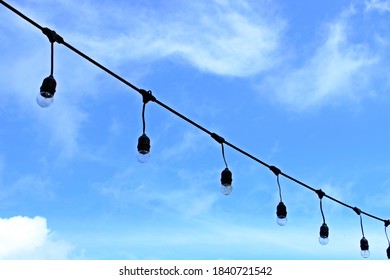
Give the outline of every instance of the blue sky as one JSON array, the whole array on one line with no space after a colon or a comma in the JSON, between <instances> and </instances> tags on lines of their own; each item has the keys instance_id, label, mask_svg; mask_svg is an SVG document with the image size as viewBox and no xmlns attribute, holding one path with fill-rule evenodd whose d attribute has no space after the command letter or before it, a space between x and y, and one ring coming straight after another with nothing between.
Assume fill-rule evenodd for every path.
<instances>
[{"instance_id":1,"label":"blue sky","mask_svg":"<svg viewBox=\"0 0 390 280\"><path fill-rule=\"evenodd\" d=\"M233 193L224 197L219 190L220 173L224 168L220 145L207 135L152 102L146 105L146 132L151 140L151 158L145 165L136 161L137 138L142 134L142 98L135 92L61 45L56 44L54 72L57 88L54 103L46 110L37 106L35 99L42 81L50 72L50 43L39 30L1 6L0 11L1 90L0 101L0 259L361 259L359 244L361 234L359 217L351 210L324 198L323 208L330 231L330 243L324 247L318 243L318 232L322 219L316 194L282 177L280 181L288 214L288 224L282 228L274 222L278 193L275 176L268 169L227 147L225 151L227 163L233 174ZM390 161L388 120L390 103L389 89L390 1L240 1L122 1L27 0L8 2L40 24L55 30L70 44L89 55L138 87L150 90L161 101L237 146L290 175L348 204L385 219L389 218L390 200L389 181ZM365 235L370 243L371 259L386 259L385 251L388 246L383 223L363 215Z\"/></svg>"}]
</instances>

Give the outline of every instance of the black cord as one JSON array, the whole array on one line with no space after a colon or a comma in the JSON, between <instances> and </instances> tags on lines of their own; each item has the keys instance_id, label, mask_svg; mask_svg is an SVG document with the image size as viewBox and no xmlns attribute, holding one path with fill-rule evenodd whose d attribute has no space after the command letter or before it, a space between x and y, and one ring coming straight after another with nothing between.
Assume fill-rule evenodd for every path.
<instances>
[{"instance_id":1,"label":"black cord","mask_svg":"<svg viewBox=\"0 0 390 280\"><path fill-rule=\"evenodd\" d=\"M225 156L224 144L222 142L221 144L222 150L222 154L223 158L226 168L228 168L228 167Z\"/></svg>"},{"instance_id":2,"label":"black cord","mask_svg":"<svg viewBox=\"0 0 390 280\"><path fill-rule=\"evenodd\" d=\"M320 200L320 209L323 220L323 223L326 223L324 214L322 204L322 197Z\"/></svg>"},{"instance_id":3,"label":"black cord","mask_svg":"<svg viewBox=\"0 0 390 280\"><path fill-rule=\"evenodd\" d=\"M277 183L279 192L280 202L282 202L282 193L280 184L279 179L279 175L275 176L277 177Z\"/></svg>"},{"instance_id":4,"label":"black cord","mask_svg":"<svg viewBox=\"0 0 390 280\"><path fill-rule=\"evenodd\" d=\"M364 237L365 237L363 226L362 217L363 216L359 215L360 219L360 224L363 238Z\"/></svg>"},{"instance_id":5,"label":"black cord","mask_svg":"<svg viewBox=\"0 0 390 280\"><path fill-rule=\"evenodd\" d=\"M50 76L53 76L54 70L54 43L51 43L51 67Z\"/></svg>"},{"instance_id":6,"label":"black cord","mask_svg":"<svg viewBox=\"0 0 390 280\"><path fill-rule=\"evenodd\" d=\"M146 128L145 115L145 111L146 103L143 103L142 116L143 130L143 134L145 134Z\"/></svg>"}]
</instances>

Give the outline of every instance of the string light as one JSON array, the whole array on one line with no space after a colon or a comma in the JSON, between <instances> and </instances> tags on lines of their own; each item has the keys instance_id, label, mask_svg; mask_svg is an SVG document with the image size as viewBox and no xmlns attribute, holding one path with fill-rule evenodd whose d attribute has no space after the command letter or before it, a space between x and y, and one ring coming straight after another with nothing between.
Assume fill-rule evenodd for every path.
<instances>
[{"instance_id":1,"label":"string light","mask_svg":"<svg viewBox=\"0 0 390 280\"><path fill-rule=\"evenodd\" d=\"M143 99L142 117L143 131L142 135L139 137L137 146L138 154L137 158L140 163L145 163L149 160L150 156L150 138L146 135L145 130L146 130L145 113L146 104L150 101L152 101L155 99L151 91L141 90Z\"/></svg>"},{"instance_id":2,"label":"string light","mask_svg":"<svg viewBox=\"0 0 390 280\"><path fill-rule=\"evenodd\" d=\"M321 245L325 245L328 244L329 240L329 229L327 223L326 225L325 217L323 211L322 204L322 200L325 194L321 189L320 189L316 191L316 192L320 200L320 209L323 221L323 222L320 228L319 237L319 242Z\"/></svg>"},{"instance_id":3,"label":"string light","mask_svg":"<svg viewBox=\"0 0 390 280\"><path fill-rule=\"evenodd\" d=\"M224 144L225 140L221 137L218 135L212 132L211 137L219 143L221 144L222 153L223 161L224 159L225 168L221 173L221 177L220 182L221 180L221 185L220 189L222 194L227 195L231 193L233 189L232 184L232 173L229 169L226 160L225 155Z\"/></svg>"},{"instance_id":4,"label":"string light","mask_svg":"<svg viewBox=\"0 0 390 280\"><path fill-rule=\"evenodd\" d=\"M363 258L367 258L370 256L369 245L368 241L365 237L364 232L362 220L361 211L359 208L355 207L353 209L358 216L359 214L360 220L361 231L362 233L362 237L360 241L361 255Z\"/></svg>"},{"instance_id":5,"label":"string light","mask_svg":"<svg viewBox=\"0 0 390 280\"><path fill-rule=\"evenodd\" d=\"M0 0L0 4L4 6L43 32L48 37L51 44L51 74L44 79L40 91L38 104L44 107L50 106L55 92L56 84L53 74L54 58L54 42L61 44L93 64L142 95L144 100L143 113L143 133L139 139L137 149L145 155L149 155L150 151L150 138L145 134L144 113L145 106L148 101L152 101L179 117L185 121L211 136L221 144L224 157L224 145L228 146L233 149L262 165L270 169L277 177L277 181L279 189L280 201L277 207L277 213L278 219L287 220L287 211L282 199L279 177L282 176L312 191L317 192L317 190L293 177L282 172L277 167L269 165L256 157L236 146L230 143L223 138L211 132L205 128L166 105L152 96L151 91L147 91L138 88L123 78L99 63L87 55L66 42L54 31L43 27L4 1ZM387 255L390 259L390 242L387 235L386 228L390 223L390 220L386 220L373 215L351 206L330 196L323 194L323 196L343 206L353 209L360 216L361 226L363 236L360 243L363 257L368 257L369 253L368 241L364 236L362 221L362 214L377 220L385 222L385 231L389 246L387 249ZM232 178L232 174L228 168L224 158L226 168L221 172L221 185L231 186ZM329 232L323 215L323 223L320 229L320 238L324 238ZM322 197L319 202L322 211Z\"/></svg>"},{"instance_id":6,"label":"string light","mask_svg":"<svg viewBox=\"0 0 390 280\"><path fill-rule=\"evenodd\" d=\"M287 223L287 209L284 203L283 202L282 197L281 188L279 180L279 176L281 173L280 169L274 166L271 166L270 169L276 176L277 180L278 189L280 201L276 208L276 214L277 218L276 220L278 225L283 226L285 226Z\"/></svg>"},{"instance_id":7,"label":"string light","mask_svg":"<svg viewBox=\"0 0 390 280\"><path fill-rule=\"evenodd\" d=\"M37 103L40 107L45 108L49 107L53 102L54 95L56 91L56 84L57 86L56 80L55 80L53 75L54 69L54 43L56 42L60 43L64 40L53 31L47 28L43 28L42 31L48 38L51 44L51 68L50 75L44 79L42 84L40 88L40 93L37 95L36 99Z\"/></svg>"}]
</instances>

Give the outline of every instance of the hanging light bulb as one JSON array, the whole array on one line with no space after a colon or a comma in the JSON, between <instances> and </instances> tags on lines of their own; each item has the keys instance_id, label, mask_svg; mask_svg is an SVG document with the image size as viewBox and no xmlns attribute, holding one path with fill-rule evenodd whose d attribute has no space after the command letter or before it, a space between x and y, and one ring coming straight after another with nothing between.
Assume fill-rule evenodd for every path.
<instances>
[{"instance_id":1,"label":"hanging light bulb","mask_svg":"<svg viewBox=\"0 0 390 280\"><path fill-rule=\"evenodd\" d=\"M368 240L364 237L360 240L361 256L364 258L368 258L370 255Z\"/></svg>"},{"instance_id":2,"label":"hanging light bulb","mask_svg":"<svg viewBox=\"0 0 390 280\"><path fill-rule=\"evenodd\" d=\"M221 190L222 194L227 195L229 195L232 191L232 172L226 167L221 173Z\"/></svg>"},{"instance_id":3,"label":"hanging light bulb","mask_svg":"<svg viewBox=\"0 0 390 280\"><path fill-rule=\"evenodd\" d=\"M277 219L277 224L281 226L285 226L287 223L287 212L285 204L281 201L277 206L277 213L276 211Z\"/></svg>"},{"instance_id":4,"label":"hanging light bulb","mask_svg":"<svg viewBox=\"0 0 390 280\"><path fill-rule=\"evenodd\" d=\"M368 258L370 255L368 240L365 237L363 225L362 217L361 213L363 212L359 209L360 208L354 207L352 208L357 215L359 215L360 220L360 224L362 235L362 239L360 240L361 256L364 258Z\"/></svg>"},{"instance_id":5,"label":"hanging light bulb","mask_svg":"<svg viewBox=\"0 0 390 280\"><path fill-rule=\"evenodd\" d=\"M53 76L51 75L44 79L40 88L40 92L37 96L36 100L38 105L43 108L46 108L50 106L53 102L53 97L56 91L56 82Z\"/></svg>"},{"instance_id":6,"label":"hanging light bulb","mask_svg":"<svg viewBox=\"0 0 390 280\"><path fill-rule=\"evenodd\" d=\"M138 141L137 150L138 148L138 153L137 158L140 163L145 163L149 160L150 156L150 140L148 136L144 133L139 137Z\"/></svg>"},{"instance_id":7,"label":"hanging light bulb","mask_svg":"<svg viewBox=\"0 0 390 280\"><path fill-rule=\"evenodd\" d=\"M329 237L329 229L326 223L323 223L320 228L319 238L319 242L321 245L325 245L328 244L329 240L328 235Z\"/></svg>"},{"instance_id":8,"label":"hanging light bulb","mask_svg":"<svg viewBox=\"0 0 390 280\"><path fill-rule=\"evenodd\" d=\"M325 217L322 205L322 200L325 195L325 193L320 189L316 190L315 190L320 200L320 209L323 221L323 222L320 228L319 237L319 242L321 245L325 245L328 244L329 240L328 235L329 237L329 229L325 221Z\"/></svg>"}]
</instances>

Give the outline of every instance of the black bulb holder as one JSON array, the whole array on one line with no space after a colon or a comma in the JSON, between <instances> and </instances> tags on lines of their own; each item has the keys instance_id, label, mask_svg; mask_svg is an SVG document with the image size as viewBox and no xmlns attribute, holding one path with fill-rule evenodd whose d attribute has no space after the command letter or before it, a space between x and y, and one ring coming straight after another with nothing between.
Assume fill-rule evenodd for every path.
<instances>
[{"instance_id":1,"label":"black bulb holder","mask_svg":"<svg viewBox=\"0 0 390 280\"><path fill-rule=\"evenodd\" d=\"M57 84L53 76L51 75L44 79L40 88L40 93L42 97L47 98L52 98L54 95L56 91L56 84Z\"/></svg>"},{"instance_id":2,"label":"black bulb holder","mask_svg":"<svg viewBox=\"0 0 390 280\"><path fill-rule=\"evenodd\" d=\"M364 236L360 241L360 247L362 251L367 251L369 250L369 246L368 241Z\"/></svg>"},{"instance_id":3,"label":"black bulb holder","mask_svg":"<svg viewBox=\"0 0 390 280\"><path fill-rule=\"evenodd\" d=\"M320 228L320 232L319 234L321 238L328 238L329 236L329 229L326 223L323 223Z\"/></svg>"},{"instance_id":4,"label":"black bulb holder","mask_svg":"<svg viewBox=\"0 0 390 280\"><path fill-rule=\"evenodd\" d=\"M388 259L390 259L390 244L386 251Z\"/></svg>"},{"instance_id":5,"label":"black bulb holder","mask_svg":"<svg viewBox=\"0 0 390 280\"><path fill-rule=\"evenodd\" d=\"M287 210L285 204L282 202L280 202L277 206L277 210L276 214L279 219L283 219L286 218L287 214Z\"/></svg>"},{"instance_id":6,"label":"black bulb holder","mask_svg":"<svg viewBox=\"0 0 390 280\"><path fill-rule=\"evenodd\" d=\"M149 153L150 151L150 141L149 137L145 134L142 134L139 138L137 148L139 153L144 155Z\"/></svg>"},{"instance_id":7,"label":"black bulb holder","mask_svg":"<svg viewBox=\"0 0 390 280\"><path fill-rule=\"evenodd\" d=\"M221 185L224 186L231 186L232 184L232 172L226 167L221 173Z\"/></svg>"}]
</instances>

